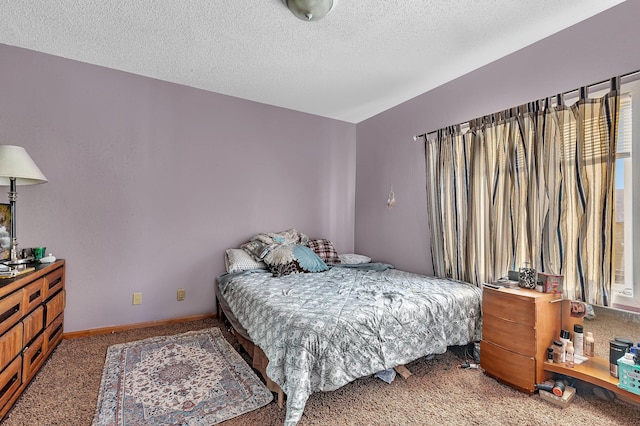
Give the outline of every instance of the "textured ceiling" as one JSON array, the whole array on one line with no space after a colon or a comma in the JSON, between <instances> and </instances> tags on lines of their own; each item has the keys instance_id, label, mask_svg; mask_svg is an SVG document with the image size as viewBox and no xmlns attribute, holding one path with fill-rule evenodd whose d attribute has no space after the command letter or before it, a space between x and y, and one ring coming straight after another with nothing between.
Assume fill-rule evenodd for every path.
<instances>
[{"instance_id":1,"label":"textured ceiling","mask_svg":"<svg viewBox=\"0 0 640 426\"><path fill-rule=\"evenodd\" d=\"M340 0L328 16L318 22L304 22L294 17L279 0L26 0L16 1L0 0L0 43L16 46L246 99L354 123L361 121L598 13L622 1L613 0Z\"/></svg>"}]
</instances>

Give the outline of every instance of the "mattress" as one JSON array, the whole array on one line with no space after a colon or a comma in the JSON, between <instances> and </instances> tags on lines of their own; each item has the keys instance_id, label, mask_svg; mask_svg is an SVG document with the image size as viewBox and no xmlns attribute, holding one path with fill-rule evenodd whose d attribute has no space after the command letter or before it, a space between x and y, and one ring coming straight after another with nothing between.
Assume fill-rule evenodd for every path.
<instances>
[{"instance_id":1,"label":"mattress","mask_svg":"<svg viewBox=\"0 0 640 426\"><path fill-rule=\"evenodd\" d=\"M224 274L218 277L218 291L240 326L250 339L263 350L269 360L266 371L269 378L279 385L287 396L286 425L295 425L300 418L309 395L317 391L332 391L358 378L405 364L426 355L442 353L451 345L464 345L481 339L481 289L471 284L455 280L430 277L397 270L385 264L370 264L356 268L334 266L325 272L298 274L274 277L269 272L256 270L233 274Z\"/></svg>"}]
</instances>

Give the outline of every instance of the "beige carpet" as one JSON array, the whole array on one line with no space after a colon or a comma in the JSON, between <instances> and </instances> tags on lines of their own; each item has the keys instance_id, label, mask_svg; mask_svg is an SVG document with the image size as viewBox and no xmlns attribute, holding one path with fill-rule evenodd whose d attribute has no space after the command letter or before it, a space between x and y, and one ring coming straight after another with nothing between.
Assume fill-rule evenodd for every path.
<instances>
[{"instance_id":1,"label":"beige carpet","mask_svg":"<svg viewBox=\"0 0 640 426\"><path fill-rule=\"evenodd\" d=\"M413 375L407 381L399 377L390 385L374 378L359 379L334 392L322 392L311 395L299 425L429 425L434 424L457 425L486 425L503 424L532 425L567 424L600 425L637 424L640 414L640 407L622 402L606 402L595 397L588 385L578 385L578 395L569 407L562 409L541 400L538 395L529 396L505 386L486 376L479 370L464 370L456 368L463 353L458 347L430 360L422 359L408 365ZM94 414L106 351L109 345L160 335L174 334L209 327L220 327L228 341L246 358L237 341L216 319L194 322L63 341L3 422L3 426L26 425L90 425ZM267 406L219 424L227 426L264 425L283 425L285 412L273 402Z\"/></svg>"}]
</instances>

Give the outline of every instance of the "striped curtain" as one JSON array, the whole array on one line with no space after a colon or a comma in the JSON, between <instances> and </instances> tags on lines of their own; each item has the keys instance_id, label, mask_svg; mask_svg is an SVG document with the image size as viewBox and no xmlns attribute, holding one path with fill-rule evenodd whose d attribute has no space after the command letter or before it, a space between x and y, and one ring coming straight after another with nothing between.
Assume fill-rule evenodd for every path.
<instances>
[{"instance_id":1,"label":"striped curtain","mask_svg":"<svg viewBox=\"0 0 640 426\"><path fill-rule=\"evenodd\" d=\"M614 181L619 105L617 79L612 79L612 90L599 99L589 99L585 96L569 107L563 105L560 97L544 99L468 122L469 132L463 133L458 125L439 130L435 140L424 140L427 181L427 205L434 275L453 278L475 283L490 282L507 275L508 270L518 270L526 261L538 271L564 275L564 297L607 306L614 276L612 258Z\"/></svg>"}]
</instances>

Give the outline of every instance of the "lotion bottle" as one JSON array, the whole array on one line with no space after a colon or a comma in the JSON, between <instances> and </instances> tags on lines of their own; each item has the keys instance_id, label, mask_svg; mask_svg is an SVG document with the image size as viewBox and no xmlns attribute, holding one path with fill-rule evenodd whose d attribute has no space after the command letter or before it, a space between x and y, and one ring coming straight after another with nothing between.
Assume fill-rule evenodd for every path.
<instances>
[{"instance_id":1,"label":"lotion bottle","mask_svg":"<svg viewBox=\"0 0 640 426\"><path fill-rule=\"evenodd\" d=\"M574 368L574 356L575 350L574 352L573 342L569 340L566 344L567 345L566 349L565 360L565 366L569 368Z\"/></svg>"},{"instance_id":2,"label":"lotion bottle","mask_svg":"<svg viewBox=\"0 0 640 426\"><path fill-rule=\"evenodd\" d=\"M586 336L584 339L584 355L589 357L593 357L594 355L595 343L594 338L592 332L586 332Z\"/></svg>"},{"instance_id":3,"label":"lotion bottle","mask_svg":"<svg viewBox=\"0 0 640 426\"><path fill-rule=\"evenodd\" d=\"M631 353L627 352L628 353L625 353L623 357L619 358L618 363L622 362L622 363L633 366L634 364L634 357Z\"/></svg>"},{"instance_id":4,"label":"lotion bottle","mask_svg":"<svg viewBox=\"0 0 640 426\"><path fill-rule=\"evenodd\" d=\"M553 342L553 363L561 363L562 361L562 349L563 345L562 342L556 340L554 341Z\"/></svg>"},{"instance_id":5,"label":"lotion bottle","mask_svg":"<svg viewBox=\"0 0 640 426\"><path fill-rule=\"evenodd\" d=\"M563 345L561 362L566 362L566 355L567 345L569 341L570 343L570 332L567 330L562 329L560 333L560 341L561 341Z\"/></svg>"},{"instance_id":6,"label":"lotion bottle","mask_svg":"<svg viewBox=\"0 0 640 426\"><path fill-rule=\"evenodd\" d=\"M574 324L574 347L575 355L583 356L584 351L584 341L583 326L579 324Z\"/></svg>"}]
</instances>

